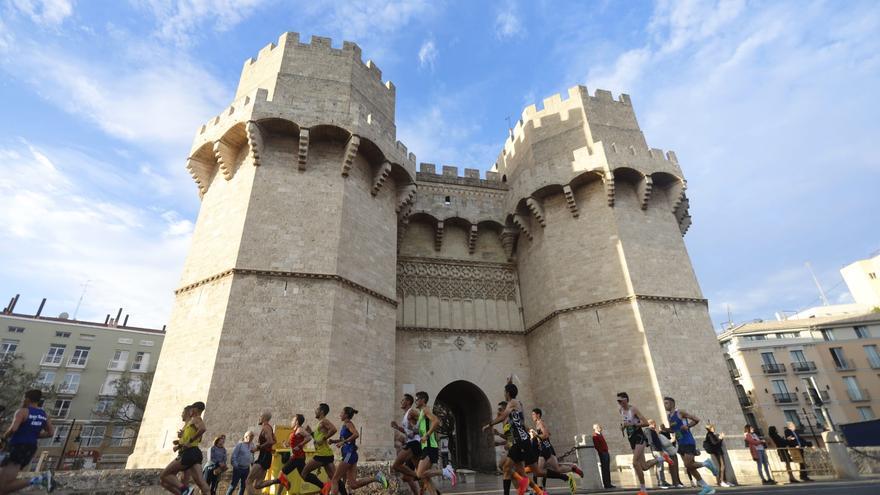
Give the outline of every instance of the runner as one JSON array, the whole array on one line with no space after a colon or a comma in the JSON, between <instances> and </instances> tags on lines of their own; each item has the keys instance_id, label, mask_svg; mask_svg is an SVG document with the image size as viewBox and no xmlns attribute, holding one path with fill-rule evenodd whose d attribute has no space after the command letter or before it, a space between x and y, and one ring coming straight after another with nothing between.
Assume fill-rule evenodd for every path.
<instances>
[{"instance_id":1,"label":"runner","mask_svg":"<svg viewBox=\"0 0 880 495\"><path fill-rule=\"evenodd\" d=\"M305 431L313 438L315 450L312 460L306 464L301 473L303 480L321 488L322 495L328 495L330 491L330 481L333 477L334 473L334 455L327 441L333 435L338 431L335 425L326 417L330 410L329 406L325 403L320 403L315 411L315 418L319 421L313 431L310 426L306 426ZM323 467L327 475L328 481L324 483L311 471Z\"/></svg>"},{"instance_id":2,"label":"runner","mask_svg":"<svg viewBox=\"0 0 880 495\"><path fill-rule=\"evenodd\" d=\"M417 425L419 414L414 405L414 400L413 396L407 393L401 398L400 406L404 413L403 418L400 424L392 420L391 427L403 434L405 438L405 442L402 448L397 455L391 469L401 474L403 480L408 483L418 481L418 476L415 470L418 462L421 456L421 442L417 429Z\"/></svg>"},{"instance_id":3,"label":"runner","mask_svg":"<svg viewBox=\"0 0 880 495\"><path fill-rule=\"evenodd\" d=\"M178 457L165 468L160 477L160 483L165 490L178 495L189 495L194 491L194 487L182 485L177 477L178 473L183 472L193 480L203 494L209 494L210 490L202 475L201 463L203 459L203 455L199 446L202 436L206 431L206 427L201 415L205 409L205 404L201 402L196 402L184 410L184 416L188 414L185 425L180 433L180 437L176 446Z\"/></svg>"},{"instance_id":4,"label":"runner","mask_svg":"<svg viewBox=\"0 0 880 495\"><path fill-rule=\"evenodd\" d=\"M305 466L306 456L303 449L305 445L311 438L302 426L306 420L302 414L296 414L291 423L292 430L289 437L287 444L291 451L290 457L282 467L281 472L278 478L264 481L255 484L255 488L260 489L277 484L282 485L286 490L290 490L290 479L286 476L295 470L302 476L302 471Z\"/></svg>"},{"instance_id":5,"label":"runner","mask_svg":"<svg viewBox=\"0 0 880 495\"><path fill-rule=\"evenodd\" d=\"M617 394L617 401L619 405L619 411L622 418L621 430L629 441L633 452L633 467L639 482L640 490L637 495L647 495L644 472L650 469L660 462L660 458L656 457L650 461L644 461L645 448L647 441L643 431L644 427L649 425L638 409L634 406L629 404L629 395L625 392L621 392Z\"/></svg>"},{"instance_id":6,"label":"runner","mask_svg":"<svg viewBox=\"0 0 880 495\"><path fill-rule=\"evenodd\" d=\"M406 436L399 431L395 431L395 447L396 455L399 455L406 443ZM401 479L406 483L410 490L412 495L420 495L418 485L413 477L402 475ZM414 470L416 466L411 461L407 461L407 466Z\"/></svg>"},{"instance_id":7,"label":"runner","mask_svg":"<svg viewBox=\"0 0 880 495\"><path fill-rule=\"evenodd\" d=\"M53 425L44 410L38 407L42 399L42 392L36 388L25 392L21 406L14 414L12 423L3 435L1 443L5 444L6 456L0 463L0 494L6 494L15 492L30 486L44 486L48 492L52 492L56 486L51 469L40 476L20 480L16 479L19 473L23 468L28 467L37 449L39 438L51 438L55 432Z\"/></svg>"},{"instance_id":8,"label":"runner","mask_svg":"<svg viewBox=\"0 0 880 495\"><path fill-rule=\"evenodd\" d=\"M422 482L422 487L431 493L439 494L430 479L434 476L441 475L451 481L453 489L457 483L457 477L451 464L442 469L431 469L439 461L439 445L437 441L435 431L440 425L440 420L436 417L428 406L429 395L424 391L416 392L416 407L419 412L417 423L422 450L422 456L417 469L417 476Z\"/></svg>"},{"instance_id":9,"label":"runner","mask_svg":"<svg viewBox=\"0 0 880 495\"><path fill-rule=\"evenodd\" d=\"M546 471L547 477L552 478L559 479L567 482L571 493L574 494L577 486L574 478L572 472L576 473L579 477L583 478L583 473L577 465L573 463L559 463L554 449L550 441L550 432L543 418L543 411L539 408L532 409L532 419L535 425L535 432L539 442L540 454L539 463L540 469ZM568 474L566 477L564 473Z\"/></svg>"},{"instance_id":10,"label":"runner","mask_svg":"<svg viewBox=\"0 0 880 495\"><path fill-rule=\"evenodd\" d=\"M524 467L528 466L534 474L540 477L546 475L539 467L537 461L538 457L532 446L524 421L522 403L516 399L518 392L518 387L512 383L512 377L509 377L505 389L505 398L507 405L496 417L493 421L484 426L484 430L488 430L496 424L506 421L510 424L510 429L513 441L508 454L513 463L512 468L517 476L517 489L518 495L523 495L529 485L529 480Z\"/></svg>"},{"instance_id":11,"label":"runner","mask_svg":"<svg viewBox=\"0 0 880 495\"><path fill-rule=\"evenodd\" d=\"M247 490L249 495L255 495L258 489L263 487L257 485L263 482L267 472L271 466L273 449L276 442L274 430L270 422L272 416L272 412L264 411L260 417L261 430L258 436L257 445L250 451L253 453L258 453L257 458L253 463L246 482Z\"/></svg>"},{"instance_id":12,"label":"runner","mask_svg":"<svg viewBox=\"0 0 880 495\"><path fill-rule=\"evenodd\" d=\"M503 450L503 457L499 462L498 466L502 473L503 489L504 495L510 495L511 479L512 461L508 456L508 452L512 444L512 438L510 434L510 428L509 423L505 422L501 432L493 427L493 433L501 440L496 440L494 443L495 446L502 446ZM496 414L501 414L507 406L507 401L498 402L498 408Z\"/></svg>"},{"instance_id":13,"label":"runner","mask_svg":"<svg viewBox=\"0 0 880 495\"><path fill-rule=\"evenodd\" d=\"M359 433L351 419L359 412L351 407L346 406L339 415L342 425L338 439L330 439L327 443L336 445L341 450L342 458L337 462L334 475L331 481L331 495L338 495L340 486L345 486L351 491L373 483L380 483L384 489L388 489L388 480L382 472L378 470L375 477L357 478L357 467L358 457L356 441L359 437Z\"/></svg>"},{"instance_id":14,"label":"runner","mask_svg":"<svg viewBox=\"0 0 880 495\"><path fill-rule=\"evenodd\" d=\"M683 410L677 409L675 400L670 397L664 397L664 406L668 414L669 428L675 435L678 442L678 452L683 458L686 471L691 474L702 488L698 495L707 495L715 493L715 489L706 483L698 472L698 468L705 467L711 471L716 478L720 476L718 470L709 458L701 463L695 461L696 449L696 441L690 429L700 422L699 418Z\"/></svg>"}]
</instances>

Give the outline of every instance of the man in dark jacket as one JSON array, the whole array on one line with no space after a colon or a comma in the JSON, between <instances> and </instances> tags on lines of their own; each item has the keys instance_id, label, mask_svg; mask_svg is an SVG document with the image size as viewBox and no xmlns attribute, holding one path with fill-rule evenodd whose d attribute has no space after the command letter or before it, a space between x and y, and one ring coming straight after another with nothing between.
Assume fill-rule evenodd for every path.
<instances>
[{"instance_id":1,"label":"man in dark jacket","mask_svg":"<svg viewBox=\"0 0 880 495\"><path fill-rule=\"evenodd\" d=\"M803 447L810 446L812 445L808 442L803 440L797 432L796 425L790 421L786 423L786 425L783 434L788 443L788 447L797 449L801 456L801 460L799 468L800 472L799 478L803 481L813 481L808 475L808 469L805 460L804 451Z\"/></svg>"}]
</instances>

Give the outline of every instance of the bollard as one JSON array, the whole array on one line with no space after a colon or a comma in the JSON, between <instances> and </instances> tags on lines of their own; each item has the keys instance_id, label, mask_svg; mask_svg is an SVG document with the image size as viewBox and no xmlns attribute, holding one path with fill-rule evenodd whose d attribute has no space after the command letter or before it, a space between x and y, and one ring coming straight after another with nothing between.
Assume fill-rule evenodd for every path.
<instances>
[{"instance_id":1,"label":"bollard","mask_svg":"<svg viewBox=\"0 0 880 495\"><path fill-rule=\"evenodd\" d=\"M599 469L599 459L598 454L593 444L591 435L574 435L576 453L579 465L584 472L584 477L580 480L579 484L581 488L589 490L603 490L603 486Z\"/></svg>"},{"instance_id":2,"label":"bollard","mask_svg":"<svg viewBox=\"0 0 880 495\"><path fill-rule=\"evenodd\" d=\"M841 479L859 479L859 474L858 469L848 454L846 446L841 435L834 431L827 431L822 433L822 436L829 454L829 458L836 478Z\"/></svg>"}]
</instances>

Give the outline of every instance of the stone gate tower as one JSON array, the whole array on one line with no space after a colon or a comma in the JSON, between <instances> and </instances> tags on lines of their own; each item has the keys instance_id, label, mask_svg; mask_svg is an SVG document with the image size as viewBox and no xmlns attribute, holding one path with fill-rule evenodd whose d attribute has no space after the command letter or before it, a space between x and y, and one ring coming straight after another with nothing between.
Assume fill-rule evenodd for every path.
<instances>
[{"instance_id":1,"label":"stone gate tower","mask_svg":"<svg viewBox=\"0 0 880 495\"><path fill-rule=\"evenodd\" d=\"M245 63L234 104L199 129L187 165L203 200L140 433L128 467L163 466L167 461L183 404L205 400L209 434L235 437L255 425L261 410L272 410L278 423L327 401L334 414L346 404L359 408L363 458L382 457L392 453L391 422L399 393L424 390L456 415L453 448L459 466L490 467L495 462L479 427L489 418L507 375L515 374L527 406L545 408L557 449L567 449L574 434L589 432L593 422L617 425L615 393L625 389L650 417L661 418L662 395L676 396L686 408L732 432L743 422L682 237L690 224L684 179L674 154L647 147L628 97L578 87L526 109L491 170L482 179L479 170L421 165L396 138L394 85L381 82L381 72L350 42L333 49L329 39L316 37L303 44L296 33L287 33ZM621 452L624 439L609 434L609 441Z\"/></svg>"}]
</instances>

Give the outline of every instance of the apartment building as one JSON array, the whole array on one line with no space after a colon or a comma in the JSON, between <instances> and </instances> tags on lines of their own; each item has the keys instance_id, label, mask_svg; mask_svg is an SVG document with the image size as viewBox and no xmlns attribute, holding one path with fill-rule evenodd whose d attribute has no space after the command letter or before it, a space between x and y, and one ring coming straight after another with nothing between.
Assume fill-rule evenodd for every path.
<instances>
[{"instance_id":1,"label":"apartment building","mask_svg":"<svg viewBox=\"0 0 880 495\"><path fill-rule=\"evenodd\" d=\"M127 371L133 383L138 383L138 377L154 371L165 335L164 330L118 325L109 317L102 323L69 320L65 312L57 318L13 313L11 304L0 316L0 358L10 354L21 356L21 363L30 371L37 373L35 387L51 392L43 406L51 416L56 432L55 437L41 440L40 449L34 459L34 464L43 456L44 462L63 469L78 466L105 468L122 467L132 450L139 424L108 419L106 413L112 405L118 379Z\"/></svg>"},{"instance_id":2,"label":"apartment building","mask_svg":"<svg viewBox=\"0 0 880 495\"><path fill-rule=\"evenodd\" d=\"M768 427L774 425L781 429L787 421L792 421L819 444L819 435L824 426L876 419L880 413L880 313L870 312L855 316L835 316L790 320L748 323L726 330L719 338L746 421L766 433Z\"/></svg>"}]
</instances>

